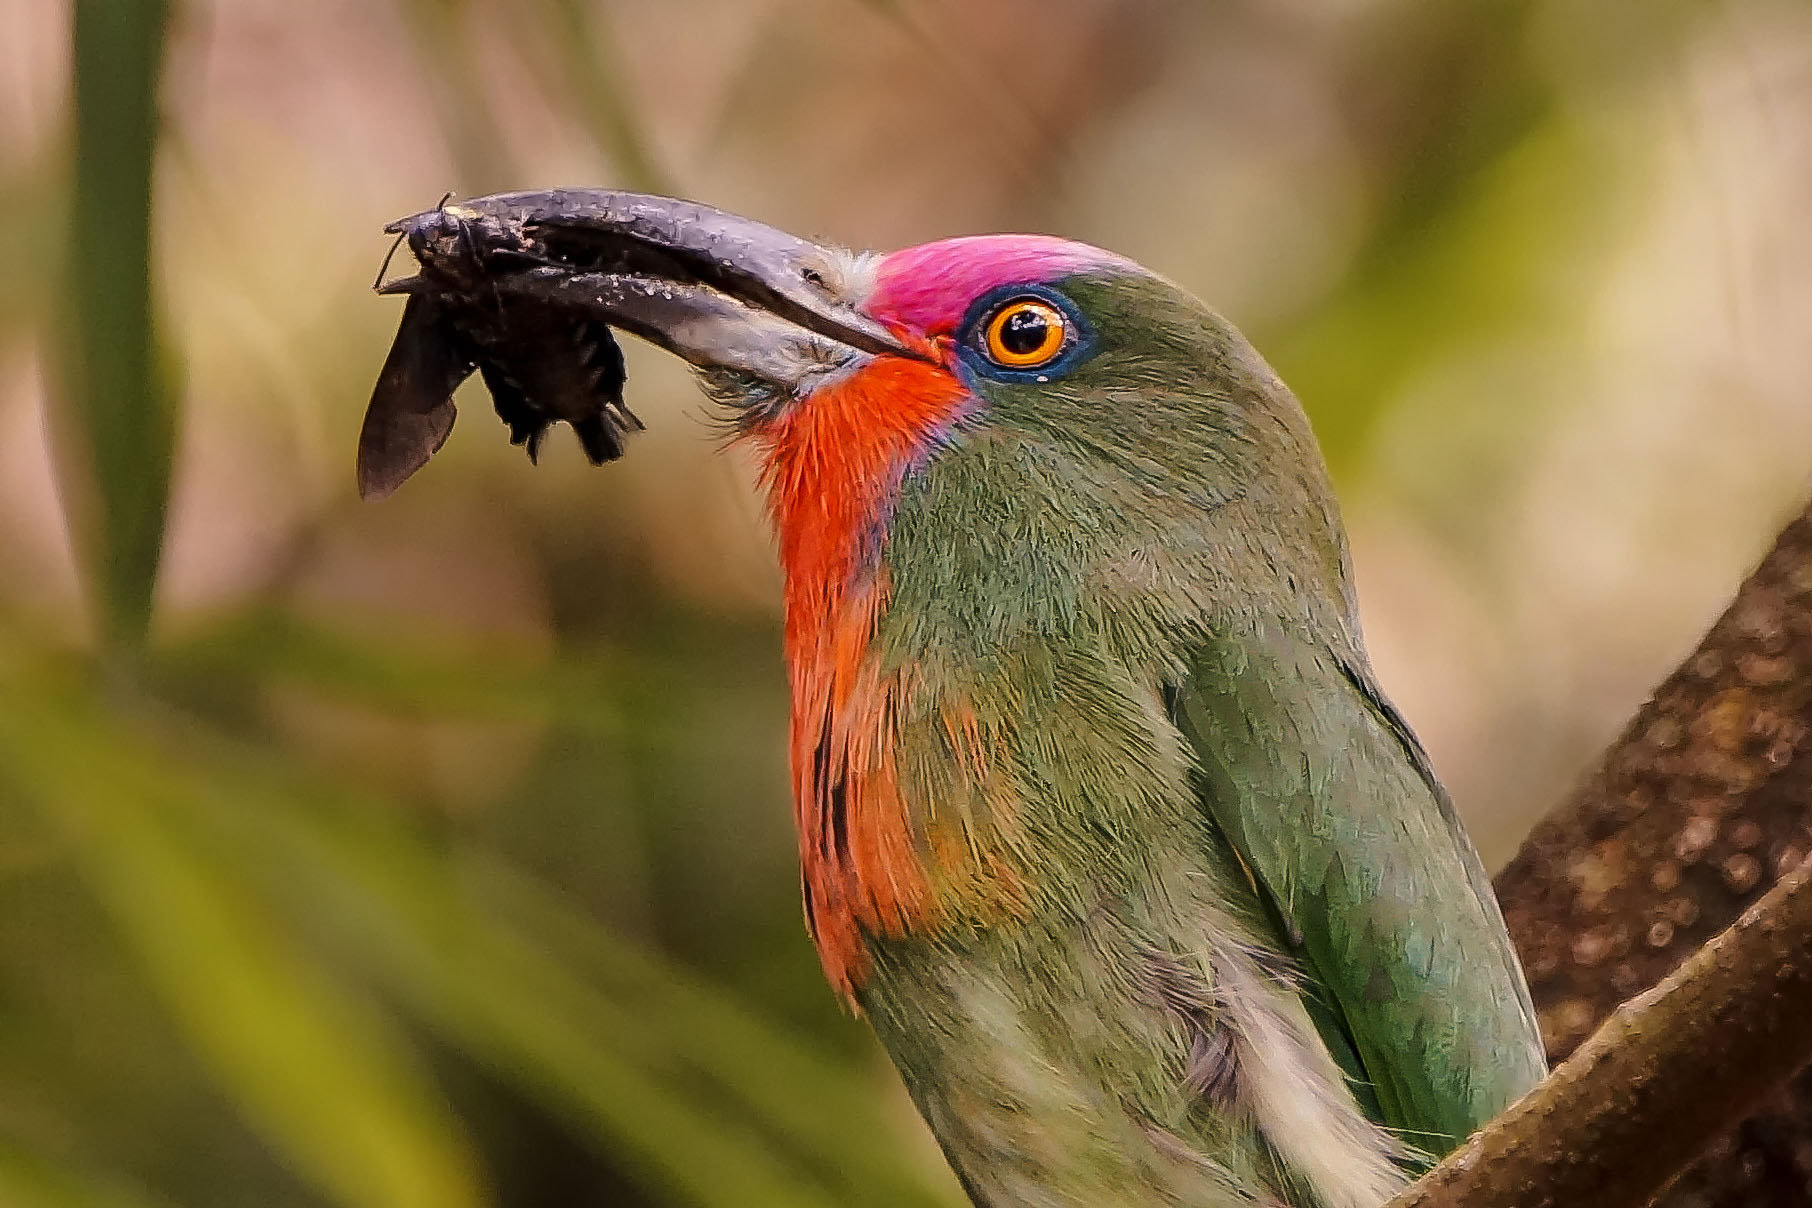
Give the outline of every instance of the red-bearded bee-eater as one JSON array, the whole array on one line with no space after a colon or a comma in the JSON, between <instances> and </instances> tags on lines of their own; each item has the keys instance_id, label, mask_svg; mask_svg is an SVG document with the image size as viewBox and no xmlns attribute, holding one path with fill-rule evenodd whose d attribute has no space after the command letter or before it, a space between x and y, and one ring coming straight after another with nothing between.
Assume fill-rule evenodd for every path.
<instances>
[{"instance_id":1,"label":"red-bearded bee-eater","mask_svg":"<svg viewBox=\"0 0 1812 1208\"><path fill-rule=\"evenodd\" d=\"M1051 237L983 235L879 255L850 255L697 204L625 193L569 190L482 198L399 222L424 271L386 288L420 295L374 401L360 467L369 490L388 490L428 457L452 423L447 393L476 363L508 386L513 428L620 406L621 366L597 347L614 326L685 356L758 454L785 570L785 650L792 688L792 767L807 925L832 986L869 1019L973 1201L989 1206L1375 1205L1536 1082L1545 1068L1530 1000L1485 873L1417 739L1377 686L1360 638L1343 533L1320 454L1298 401L1234 328L1175 284L1117 255ZM581 345L569 367L510 349L510 315Z\"/></svg>"}]
</instances>

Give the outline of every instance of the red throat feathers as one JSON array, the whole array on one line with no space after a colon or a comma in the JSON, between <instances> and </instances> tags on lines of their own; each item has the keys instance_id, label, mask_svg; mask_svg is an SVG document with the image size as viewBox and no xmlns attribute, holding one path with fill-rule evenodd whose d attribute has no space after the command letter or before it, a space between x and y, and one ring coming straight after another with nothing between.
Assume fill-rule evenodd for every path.
<instances>
[{"instance_id":1,"label":"red throat feathers","mask_svg":"<svg viewBox=\"0 0 1812 1208\"><path fill-rule=\"evenodd\" d=\"M823 387L756 433L785 579L785 650L792 684L791 763L807 922L831 984L850 997L867 972L862 935L902 935L933 910L924 849L901 798L893 742L899 676L883 676L870 657L871 637L889 596L884 534L894 498L910 465L960 416L971 395L943 365L881 357Z\"/></svg>"},{"instance_id":2,"label":"red throat feathers","mask_svg":"<svg viewBox=\"0 0 1812 1208\"><path fill-rule=\"evenodd\" d=\"M1098 249L1046 236L996 235L945 240L895 252L880 260L865 312L938 354L934 363L882 356L821 387L755 432L785 575L785 646L792 688L791 761L807 922L831 984L850 1000L868 970L863 935L900 935L938 914L931 873L944 864L936 838L919 833L901 790L895 752L903 672L883 674L869 655L877 621L889 603L886 532L900 484L916 460L929 456L975 399L955 371L957 329L972 302L1003 284L1052 279L1100 265L1126 263ZM980 766L983 744L965 707L952 704L943 722L957 759Z\"/></svg>"}]
</instances>

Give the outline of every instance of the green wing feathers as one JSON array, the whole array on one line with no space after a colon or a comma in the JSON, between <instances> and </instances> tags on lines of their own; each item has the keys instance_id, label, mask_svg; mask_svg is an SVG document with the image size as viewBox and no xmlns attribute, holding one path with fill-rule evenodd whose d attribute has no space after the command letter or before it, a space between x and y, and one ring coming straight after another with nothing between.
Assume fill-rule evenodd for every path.
<instances>
[{"instance_id":1,"label":"green wing feathers","mask_svg":"<svg viewBox=\"0 0 1812 1208\"><path fill-rule=\"evenodd\" d=\"M1295 951L1308 978L1311 1008L1337 1056L1358 1057L1361 1101L1375 1100L1382 1122L1431 1155L1444 1153L1534 1085L1546 1071L1533 1009L1485 872L1412 733L1376 689L1360 654L1341 654L1270 626L1242 638L1205 641L1171 694L1173 718L1195 753L1202 804L1248 865L1277 913L1285 947Z\"/></svg>"}]
</instances>

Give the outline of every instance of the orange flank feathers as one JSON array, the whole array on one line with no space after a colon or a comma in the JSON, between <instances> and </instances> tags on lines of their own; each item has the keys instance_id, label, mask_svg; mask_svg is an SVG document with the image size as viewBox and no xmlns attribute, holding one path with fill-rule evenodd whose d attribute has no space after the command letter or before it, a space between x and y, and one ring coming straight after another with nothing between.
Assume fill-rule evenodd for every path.
<instances>
[{"instance_id":1,"label":"orange flank feathers","mask_svg":"<svg viewBox=\"0 0 1812 1208\"><path fill-rule=\"evenodd\" d=\"M901 796L895 757L897 676L883 680L869 653L876 622L888 601L884 530L894 496L908 467L962 411L970 395L941 365L879 357L843 379L825 385L756 432L785 575L785 644L792 690L791 759L807 921L830 982L849 997L867 974L862 934L901 935L934 912L924 847Z\"/></svg>"}]
</instances>

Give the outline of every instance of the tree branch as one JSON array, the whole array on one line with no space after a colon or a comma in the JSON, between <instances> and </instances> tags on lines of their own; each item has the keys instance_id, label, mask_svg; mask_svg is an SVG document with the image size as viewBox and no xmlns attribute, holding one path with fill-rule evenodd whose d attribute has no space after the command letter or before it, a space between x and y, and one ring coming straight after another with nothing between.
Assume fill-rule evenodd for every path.
<instances>
[{"instance_id":1,"label":"tree branch","mask_svg":"<svg viewBox=\"0 0 1812 1208\"><path fill-rule=\"evenodd\" d=\"M1791 523L1693 653L1660 686L1574 796L1540 823L1496 882L1509 926L1530 979L1552 1062L1562 1060L1622 1001L1662 980L1812 850L1812 604L1812 509L1811 505ZM1729 1206L1804 1205L1812 1180L1812 1070L1715 1143L1669 1198L1669 1203ZM1778 1052L1767 1063L1772 1071L1792 1068ZM1689 1152L1705 1151L1709 1138L1701 1138Z\"/></svg>"},{"instance_id":2,"label":"tree branch","mask_svg":"<svg viewBox=\"0 0 1812 1208\"><path fill-rule=\"evenodd\" d=\"M1538 825L1496 885L1530 978L1551 1060L1567 1059L1552 1076L1391 1204L1391 1208L1533 1208L1590 1203L1601 1208L1639 1208L1691 1167L1669 1203L1801 1206L1812 1183L1812 1106L1769 1094L1812 1060L1812 746L1812 504L1791 523L1695 651L1655 692L1574 797Z\"/></svg>"},{"instance_id":3,"label":"tree branch","mask_svg":"<svg viewBox=\"0 0 1812 1208\"><path fill-rule=\"evenodd\" d=\"M1812 860L1784 877L1733 926L1696 952L1666 981L1623 1006L1549 1078L1395 1200L1387 1208L1641 1208L1692 1162L1709 1139L1741 1119L1764 1096L1812 1056Z\"/></svg>"}]
</instances>

